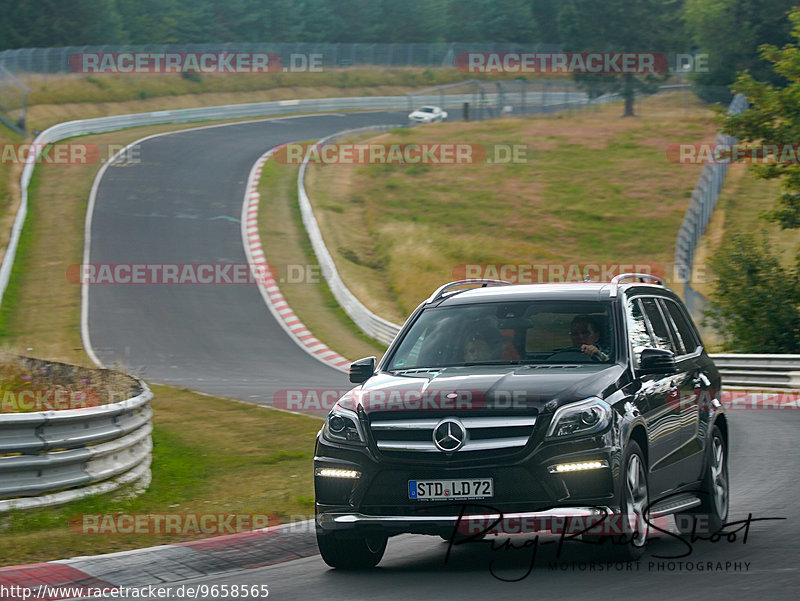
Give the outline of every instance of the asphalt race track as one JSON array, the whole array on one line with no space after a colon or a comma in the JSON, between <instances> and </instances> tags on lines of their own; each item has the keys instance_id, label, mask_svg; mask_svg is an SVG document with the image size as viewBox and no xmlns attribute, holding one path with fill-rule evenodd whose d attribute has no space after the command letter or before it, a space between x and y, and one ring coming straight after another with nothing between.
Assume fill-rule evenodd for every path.
<instances>
[{"instance_id":1,"label":"asphalt race track","mask_svg":"<svg viewBox=\"0 0 800 601\"><path fill-rule=\"evenodd\" d=\"M99 183L91 228L90 263L179 264L219 263L246 264L240 220L247 177L254 162L267 150L283 142L317 139L338 131L370 125L403 123L407 114L382 112L278 119L202 129L161 136L144 141L139 150L141 163L109 168ZM91 343L98 358L106 366L119 365L150 381L186 387L216 395L264 403L270 401L275 390L294 388L342 388L348 386L346 375L315 360L295 344L273 318L255 284L217 285L100 285L89 286L88 327Z\"/></svg>"},{"instance_id":2,"label":"asphalt race track","mask_svg":"<svg viewBox=\"0 0 800 601\"><path fill-rule=\"evenodd\" d=\"M731 524L735 541L695 542L688 558L660 559L653 555L676 556L686 552L687 546L667 536L651 542L639 563L609 565L592 549L579 543L568 544L559 559L555 557L555 544L541 544L530 573L532 549L492 550L486 542L455 547L448 564L443 563L448 545L438 538L406 535L390 540L384 559L375 570L353 573L329 570L318 556L196 580L192 584L268 584L270 598L281 600L484 599L797 599L800 595L800 528L795 514L800 500L796 454L800 415L796 410L729 411L731 426L730 473L732 486L731 521L780 517L786 520L751 522L745 541L745 529ZM364 113L344 116L329 115L292 118L196 130L154 138L142 143L141 164L107 170L99 186L91 233L91 263L245 263L239 220L247 175L254 161L267 149L282 142L315 139L340 130L374 124L403 122L406 113ZM154 382L163 382L233 398L267 402L275 390L296 387L343 387L347 378L301 351L275 322L254 285L180 286L94 286L90 290L89 330L94 351L105 365L121 364ZM526 538L513 537L513 543L520 546Z\"/></svg>"},{"instance_id":3,"label":"asphalt race track","mask_svg":"<svg viewBox=\"0 0 800 601\"><path fill-rule=\"evenodd\" d=\"M663 601L724 599L749 600L795 600L800 579L797 556L798 522L794 515L799 489L793 451L798 422L797 411L731 412L731 434L735 442L730 457L732 492L731 514L725 531L734 534L715 543L695 541L688 556L676 559L690 550L687 545L667 536L649 542L647 552L638 562L610 563L594 549L579 542L567 542L560 557L556 555L556 537L542 537L534 562L531 546L524 547L525 541L535 540L530 536L512 536L453 548L449 562L445 563L448 545L437 537L405 535L390 539L384 558L376 569L359 572L345 572L329 569L318 555L262 567L228 571L210 576L160 586L173 589L176 599L182 586L209 591L196 598L215 600L223 598L210 587L267 585L270 599L313 601L452 600L523 600L530 599L587 600L654 599ZM283 548L307 549L313 543L312 532L294 533L280 543ZM510 550L502 546L505 540L519 548ZM745 523L750 514L752 520L745 538ZM782 517L781 521L754 521Z\"/></svg>"}]
</instances>

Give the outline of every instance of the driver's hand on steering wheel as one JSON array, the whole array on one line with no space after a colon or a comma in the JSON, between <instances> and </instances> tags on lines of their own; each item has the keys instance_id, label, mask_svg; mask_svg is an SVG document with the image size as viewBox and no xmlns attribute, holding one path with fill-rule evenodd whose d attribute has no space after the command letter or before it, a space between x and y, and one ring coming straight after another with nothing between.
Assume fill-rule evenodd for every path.
<instances>
[{"instance_id":1,"label":"driver's hand on steering wheel","mask_svg":"<svg viewBox=\"0 0 800 601\"><path fill-rule=\"evenodd\" d=\"M584 344L580 345L580 351L594 359L604 361L608 359L608 358L599 348L594 345L588 344Z\"/></svg>"}]
</instances>

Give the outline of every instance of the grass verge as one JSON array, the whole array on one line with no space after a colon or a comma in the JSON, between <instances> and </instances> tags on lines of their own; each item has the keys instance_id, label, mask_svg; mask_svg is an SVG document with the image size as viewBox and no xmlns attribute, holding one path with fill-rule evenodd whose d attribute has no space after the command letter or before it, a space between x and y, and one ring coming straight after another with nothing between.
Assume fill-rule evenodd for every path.
<instances>
[{"instance_id":1,"label":"grass verge","mask_svg":"<svg viewBox=\"0 0 800 601\"><path fill-rule=\"evenodd\" d=\"M189 78L176 74L81 74L29 75L22 78L30 88L29 106L52 104L121 102L142 100L154 98L209 94L261 92L284 88L315 90L323 90L323 95L329 95L327 90L338 90L338 95L350 95L353 90L360 89L367 95L385 95L380 89L394 88L406 91L410 88L422 88L458 82L471 78L488 80L509 79L506 75L473 74L469 76L455 68L397 67L339 67L311 73L286 72L243 74L203 74ZM293 99L318 97L319 92L311 94L293 95ZM564 79L562 75L552 79Z\"/></svg>"},{"instance_id":2,"label":"grass verge","mask_svg":"<svg viewBox=\"0 0 800 601\"><path fill-rule=\"evenodd\" d=\"M259 232L266 260L278 268L278 286L295 313L320 341L346 358L353 359L372 355L381 356L387 347L366 336L350 319L334 298L324 279L319 274L317 261L303 225L297 200L297 166L282 164L274 160L267 160L258 186L261 197L259 208ZM310 276L298 281L289 281L288 266L301 266L302 272Z\"/></svg>"}]
</instances>

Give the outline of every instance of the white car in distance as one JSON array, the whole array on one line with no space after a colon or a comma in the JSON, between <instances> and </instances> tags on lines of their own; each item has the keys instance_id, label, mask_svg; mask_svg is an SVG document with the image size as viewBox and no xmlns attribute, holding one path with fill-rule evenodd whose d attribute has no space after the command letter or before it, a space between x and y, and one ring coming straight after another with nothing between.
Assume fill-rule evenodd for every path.
<instances>
[{"instance_id":1,"label":"white car in distance","mask_svg":"<svg viewBox=\"0 0 800 601\"><path fill-rule=\"evenodd\" d=\"M446 121L448 116L447 112L437 106L423 106L410 113L408 117L410 122L421 123L426 123Z\"/></svg>"}]
</instances>

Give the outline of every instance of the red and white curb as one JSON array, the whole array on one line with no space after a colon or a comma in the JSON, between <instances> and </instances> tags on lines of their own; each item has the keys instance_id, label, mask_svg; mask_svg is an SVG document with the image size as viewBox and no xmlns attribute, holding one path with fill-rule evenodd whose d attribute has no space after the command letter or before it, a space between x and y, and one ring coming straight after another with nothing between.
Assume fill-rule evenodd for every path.
<instances>
[{"instance_id":1,"label":"red and white curb","mask_svg":"<svg viewBox=\"0 0 800 601\"><path fill-rule=\"evenodd\" d=\"M276 320L296 343L313 357L328 365L346 373L351 362L326 346L314 336L295 314L284 298L264 255L258 230L258 213L260 197L258 186L264 164L281 145L270 150L260 157L251 170L248 178L243 206L241 222L243 243L249 266L256 276L257 284L264 300Z\"/></svg>"},{"instance_id":2,"label":"red and white curb","mask_svg":"<svg viewBox=\"0 0 800 601\"><path fill-rule=\"evenodd\" d=\"M22 601L67 599L79 597L104 598L166 598L164 589L184 581L237 570L252 569L312 556L318 553L313 519L246 532L115 553L20 566L0 568L0 601ZM204 598L204 594L190 598Z\"/></svg>"}]
</instances>

